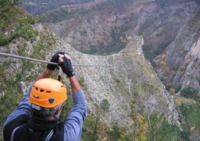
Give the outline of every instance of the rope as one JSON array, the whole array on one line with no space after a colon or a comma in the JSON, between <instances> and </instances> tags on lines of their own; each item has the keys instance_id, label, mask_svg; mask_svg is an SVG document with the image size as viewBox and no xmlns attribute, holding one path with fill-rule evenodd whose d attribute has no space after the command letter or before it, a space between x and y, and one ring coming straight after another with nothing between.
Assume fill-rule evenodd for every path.
<instances>
[{"instance_id":1,"label":"rope","mask_svg":"<svg viewBox=\"0 0 200 141\"><path fill-rule=\"evenodd\" d=\"M57 65L59 64L57 63L46 61L40 60L32 58L20 56L15 55L6 53L1 53L0 51L0 55L4 56L11 57L19 59L22 59L34 61L44 63Z\"/></svg>"},{"instance_id":2,"label":"rope","mask_svg":"<svg viewBox=\"0 0 200 141\"><path fill-rule=\"evenodd\" d=\"M33 61L44 63L56 65L58 65L58 63L56 63L48 61L41 60L27 57L14 55L13 54L5 53L1 53L0 51L0 55L3 56L11 57L19 59L23 59ZM99 65L89 65L77 64L73 64L73 66L77 66L84 67L82 66L88 67L92 67L97 66L100 67L98 66L102 67L106 67L107 66Z\"/></svg>"}]
</instances>

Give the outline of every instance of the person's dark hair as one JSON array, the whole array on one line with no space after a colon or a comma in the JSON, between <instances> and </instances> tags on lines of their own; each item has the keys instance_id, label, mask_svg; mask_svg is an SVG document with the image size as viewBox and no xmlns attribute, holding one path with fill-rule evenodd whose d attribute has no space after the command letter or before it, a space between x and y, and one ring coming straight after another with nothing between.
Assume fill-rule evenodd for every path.
<instances>
[{"instance_id":1,"label":"person's dark hair","mask_svg":"<svg viewBox=\"0 0 200 141\"><path fill-rule=\"evenodd\" d=\"M47 119L51 116L56 116L54 117L59 118L60 113L57 113L57 111L59 107L64 105L64 103L62 103L56 106L57 107L49 108L39 107L39 106L32 104L32 110L31 108L32 115L36 116L37 117ZM37 108L34 107L37 106Z\"/></svg>"}]
</instances>

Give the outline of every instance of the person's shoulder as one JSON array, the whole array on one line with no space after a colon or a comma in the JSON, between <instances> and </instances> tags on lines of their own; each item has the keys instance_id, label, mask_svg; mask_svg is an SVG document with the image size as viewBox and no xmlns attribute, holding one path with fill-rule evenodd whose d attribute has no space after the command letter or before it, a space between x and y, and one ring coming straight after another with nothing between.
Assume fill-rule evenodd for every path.
<instances>
[{"instance_id":1,"label":"person's shoulder","mask_svg":"<svg viewBox=\"0 0 200 141\"><path fill-rule=\"evenodd\" d=\"M16 127L25 123L29 120L30 117L29 117L22 115L23 116L19 116L10 121L4 125L4 127L8 126L9 127L13 126Z\"/></svg>"},{"instance_id":2,"label":"person's shoulder","mask_svg":"<svg viewBox=\"0 0 200 141\"><path fill-rule=\"evenodd\" d=\"M57 123L57 124L55 128L57 129L55 130L64 131L64 128L65 122L61 122Z\"/></svg>"},{"instance_id":3,"label":"person's shoulder","mask_svg":"<svg viewBox=\"0 0 200 141\"><path fill-rule=\"evenodd\" d=\"M6 139L10 138L11 135L14 129L18 127L26 124L29 119L29 117L25 116L20 116L10 121L4 125L3 134L4 132L4 138Z\"/></svg>"}]
</instances>

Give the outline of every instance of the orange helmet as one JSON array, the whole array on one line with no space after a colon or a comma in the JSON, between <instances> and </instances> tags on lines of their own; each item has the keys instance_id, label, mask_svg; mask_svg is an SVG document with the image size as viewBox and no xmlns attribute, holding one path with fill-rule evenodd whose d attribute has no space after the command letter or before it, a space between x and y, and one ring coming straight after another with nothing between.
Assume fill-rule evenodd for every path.
<instances>
[{"instance_id":1,"label":"orange helmet","mask_svg":"<svg viewBox=\"0 0 200 141\"><path fill-rule=\"evenodd\" d=\"M45 79L41 79L35 82L31 91L29 101L30 102L36 105L47 108L51 108L56 106L65 101L66 99L67 101L67 90L65 85L59 81L51 78L43 78Z\"/></svg>"}]
</instances>

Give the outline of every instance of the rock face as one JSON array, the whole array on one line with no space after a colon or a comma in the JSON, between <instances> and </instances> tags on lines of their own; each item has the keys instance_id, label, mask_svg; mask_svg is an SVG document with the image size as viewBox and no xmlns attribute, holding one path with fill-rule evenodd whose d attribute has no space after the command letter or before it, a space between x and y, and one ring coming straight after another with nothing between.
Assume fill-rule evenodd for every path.
<instances>
[{"instance_id":1,"label":"rock face","mask_svg":"<svg viewBox=\"0 0 200 141\"><path fill-rule=\"evenodd\" d=\"M188 18L188 22L181 27L180 31L176 37L175 37L173 42L169 45L164 53L162 53L166 55L166 58L164 59L171 71L174 70L174 73L167 72L164 68L166 68L159 64L162 59L162 55L159 56L154 59L157 64L158 68L157 72L159 76L167 82L172 82L173 87L177 87L181 85L184 87L190 86L196 88L196 89L200 89L199 84L199 74L200 70L199 66L200 62L199 60L200 50L200 35L199 31L200 27L199 26L200 22L199 18L200 10L199 8L194 15L189 19Z\"/></svg>"},{"instance_id":2,"label":"rock face","mask_svg":"<svg viewBox=\"0 0 200 141\"><path fill-rule=\"evenodd\" d=\"M178 113L175 108L174 101L158 78L149 62L143 57L142 46L144 42L143 37L134 36L123 50L118 53L107 56L102 56L88 55L77 51L64 41L60 39L43 26L41 24L37 24L32 27L39 35L33 43L20 39L16 39L6 46L2 46L0 51L9 52L15 54L19 53L17 48L22 44L26 44L26 51L27 55L32 53L36 44L43 39L40 37L45 37L49 49L42 51L45 55L46 60L50 60L51 56L58 51L67 51L72 58L74 64L99 65L94 67L86 67L74 66L75 71L80 82L85 92L88 103L88 112L91 114L99 114L99 112L103 112L100 117L102 121L107 123L116 122L122 127L131 125L129 118L131 111L131 105L134 100L136 109L143 109L145 114L160 113L164 113L169 121L179 125L178 118ZM99 108L103 100L107 100L110 105L108 111L99 111ZM21 69L22 65L21 60L14 60L18 63L13 64L7 68L7 72L14 67ZM38 74L36 73L41 70L41 66L36 66L34 71L32 70L26 74L28 75ZM33 80L26 80L22 79L20 83L23 88ZM69 81L65 79L64 80L66 84ZM11 76L8 72L7 78ZM15 78L15 72L12 77ZM5 57L1 57L3 62L4 58Z\"/></svg>"},{"instance_id":3,"label":"rock face","mask_svg":"<svg viewBox=\"0 0 200 141\"><path fill-rule=\"evenodd\" d=\"M112 40L111 36L110 38L111 26L109 26L101 20L101 18L97 15L98 16L94 15L89 18L84 19L80 17L64 21L54 24L55 23L46 24L48 28L52 30L54 32L60 37L64 39L65 41L69 43L73 46L78 50L84 52L91 50L95 50L95 48L99 48L101 44L102 45L108 45Z\"/></svg>"},{"instance_id":4,"label":"rock face","mask_svg":"<svg viewBox=\"0 0 200 141\"><path fill-rule=\"evenodd\" d=\"M155 74L153 69L150 64L146 60L142 54L141 49L143 42L143 38L135 36L130 42L127 47L118 53L107 56L95 56L83 54L79 52L73 52L73 56L74 63L86 64L90 64L105 65L105 67L83 67L75 69L79 78L81 77L84 79L84 83L87 97L89 105L88 108L89 112L95 114L97 111L96 106L100 107L101 102L105 99L109 102L110 106L109 111L101 118L106 122L117 122L121 126L126 126L130 124L129 118L131 111L131 104L134 100L137 103L136 106L139 109L143 109L146 114L151 114L155 112L161 113L166 112L168 117L171 122L177 121L178 114L176 110L173 102L173 98L169 95L165 88ZM139 88L143 90L143 93L138 92Z\"/></svg>"}]
</instances>

